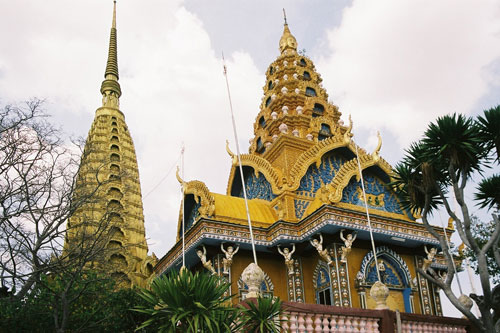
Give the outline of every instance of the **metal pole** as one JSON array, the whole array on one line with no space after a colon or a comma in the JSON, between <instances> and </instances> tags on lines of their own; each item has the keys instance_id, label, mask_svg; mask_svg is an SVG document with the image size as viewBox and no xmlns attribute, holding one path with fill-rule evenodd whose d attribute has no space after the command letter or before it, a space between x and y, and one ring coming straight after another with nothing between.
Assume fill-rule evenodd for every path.
<instances>
[{"instance_id":1,"label":"metal pole","mask_svg":"<svg viewBox=\"0 0 500 333\"><path fill-rule=\"evenodd\" d=\"M359 173L361 181L363 196L366 211L367 219L370 235L371 242L372 246L372 250L374 255L375 264L378 280L380 282L382 282L380 275L376 250L375 244L373 236L370 218L367 202L363 176L362 173L361 166L358 153L358 148L356 144L353 145L355 145L356 155Z\"/></svg>"},{"instance_id":2,"label":"metal pole","mask_svg":"<svg viewBox=\"0 0 500 333\"><path fill-rule=\"evenodd\" d=\"M224 69L223 73L225 78L228 95L231 115L233 129L236 147L238 161L240 173L245 205L248 223L254 260L254 262L257 266L257 259L254 239L252 227L249 210L246 190L243 172L240 154L239 144L236 127L232 103L228 81L227 72L227 68L225 62L224 56L222 53L223 65L223 69Z\"/></svg>"}]
</instances>

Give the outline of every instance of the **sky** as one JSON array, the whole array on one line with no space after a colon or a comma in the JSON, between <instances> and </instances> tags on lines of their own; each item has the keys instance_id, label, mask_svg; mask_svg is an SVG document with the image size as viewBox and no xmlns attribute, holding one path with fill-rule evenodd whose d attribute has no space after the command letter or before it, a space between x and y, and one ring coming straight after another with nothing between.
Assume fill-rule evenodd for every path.
<instances>
[{"instance_id":1,"label":"sky","mask_svg":"<svg viewBox=\"0 0 500 333\"><path fill-rule=\"evenodd\" d=\"M149 249L161 257L174 243L181 196L174 169L180 162L181 146L185 144L185 180L203 180L211 191L225 194L231 163L225 149L225 139L235 151L228 100L222 69L221 55L224 51L241 150L247 151L262 97L267 66L279 56L278 43L283 30L283 8L285 8L290 29L298 41L298 46L315 64L331 101L339 107L344 121L351 113L354 123L354 140L369 151L377 145L376 132L380 130L383 140L381 155L393 165L403 157L405 147L420 137L427 124L438 116L455 112L476 115L500 102L500 1L424 0L420 1L398 0L329 0L267 1L193 0L145 1L119 0L117 7L118 59L122 91L121 106L134 141L138 160ZM111 24L112 1L98 0L0 0L0 106L24 101L34 97L45 98L45 109L69 136L86 136L97 108L101 105L100 85L103 79Z\"/></svg>"}]
</instances>

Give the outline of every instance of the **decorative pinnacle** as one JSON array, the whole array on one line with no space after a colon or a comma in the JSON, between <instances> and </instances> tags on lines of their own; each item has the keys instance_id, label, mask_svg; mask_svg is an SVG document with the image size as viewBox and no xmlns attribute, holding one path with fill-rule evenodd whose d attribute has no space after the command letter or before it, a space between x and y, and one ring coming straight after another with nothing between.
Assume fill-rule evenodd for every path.
<instances>
[{"instance_id":1,"label":"decorative pinnacle","mask_svg":"<svg viewBox=\"0 0 500 333\"><path fill-rule=\"evenodd\" d=\"M104 95L108 95L113 92L117 97L121 97L121 90L120 86L118 82L119 78L118 66L117 55L117 40L116 17L116 0L115 0L113 7L113 14L112 25L110 35L109 49L108 54L108 58L105 71L105 79L102 83L101 88L101 93Z\"/></svg>"},{"instance_id":2,"label":"decorative pinnacle","mask_svg":"<svg viewBox=\"0 0 500 333\"><path fill-rule=\"evenodd\" d=\"M287 21L285 9L283 8L284 21L284 25L287 25Z\"/></svg>"},{"instance_id":3,"label":"decorative pinnacle","mask_svg":"<svg viewBox=\"0 0 500 333\"><path fill-rule=\"evenodd\" d=\"M112 26L110 36L108 59L105 74L105 78L109 74L115 75L117 80L119 77L118 71L117 54L117 45L116 14L116 1L114 1L113 15Z\"/></svg>"}]
</instances>

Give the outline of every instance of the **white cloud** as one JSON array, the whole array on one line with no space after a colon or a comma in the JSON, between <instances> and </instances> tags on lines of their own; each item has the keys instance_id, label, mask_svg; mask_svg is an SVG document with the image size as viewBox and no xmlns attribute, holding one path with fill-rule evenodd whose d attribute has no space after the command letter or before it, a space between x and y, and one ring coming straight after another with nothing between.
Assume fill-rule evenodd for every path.
<instances>
[{"instance_id":1,"label":"white cloud","mask_svg":"<svg viewBox=\"0 0 500 333\"><path fill-rule=\"evenodd\" d=\"M317 60L319 70L332 97L344 114L351 113L357 127L385 129L394 133L402 148L419 137L428 122L443 114L454 112L471 113L474 105L488 90L488 77L483 73L487 66L500 57L500 26L497 19L500 12L499 2L489 1L474 2L470 1L415 1L385 0L377 1L355 0L350 7L345 8L340 26L328 33L328 43L332 54Z\"/></svg>"}]
</instances>

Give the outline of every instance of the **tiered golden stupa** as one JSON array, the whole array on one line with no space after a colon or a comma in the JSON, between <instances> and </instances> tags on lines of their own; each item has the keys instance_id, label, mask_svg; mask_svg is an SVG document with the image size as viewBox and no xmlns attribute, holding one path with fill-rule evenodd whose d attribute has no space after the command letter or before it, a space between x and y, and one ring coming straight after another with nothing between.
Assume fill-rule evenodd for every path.
<instances>
[{"instance_id":1,"label":"tiered golden stupa","mask_svg":"<svg viewBox=\"0 0 500 333\"><path fill-rule=\"evenodd\" d=\"M289 301L326 304L346 307L375 308L375 302L369 294L370 287L378 280L370 239L356 156L357 149L363 174L381 278L391 292L387 302L390 308L407 312L442 315L438 291L416 272L415 267L425 261L438 270L446 268L442 263L427 259L425 248L437 247L438 243L412 215L402 207L396 196L386 185L390 181L391 167L379 154L381 138L374 152L368 153L355 145L351 138L352 123L345 127L340 119L341 114L336 106L330 103L319 74L309 58L297 52L297 42L285 21L284 31L279 44L280 54L267 70L262 102L254 126L255 137L251 140L249 153L241 156L245 184L259 265L266 274L261 290L264 295L273 295ZM253 259L237 156L227 147L232 163L226 195L211 192L203 182L179 180L185 189L184 208L179 218L177 242L159 262L155 268L157 275L180 268L182 262L182 214L185 220L185 263L189 269L206 269L226 277L231 283L232 293L244 299L249 287L241 279L242 272Z\"/></svg>"},{"instance_id":2,"label":"tiered golden stupa","mask_svg":"<svg viewBox=\"0 0 500 333\"><path fill-rule=\"evenodd\" d=\"M102 185L94 196L95 200L78 209L68 222L68 230L65 246L66 250L81 244L83 235L103 232L107 243L106 247L104 268L116 278L121 286L147 286L147 280L151 277L156 260L155 256L147 256L148 248L145 237L143 208L137 163L134 145L126 124L124 115L119 109L120 89L117 56L116 0L114 6L108 58L104 79L100 90L103 96L103 106L98 108L86 142L77 179L76 189L97 188L96 176ZM103 227L106 231L96 230ZM82 193L75 193L76 197Z\"/></svg>"}]
</instances>

